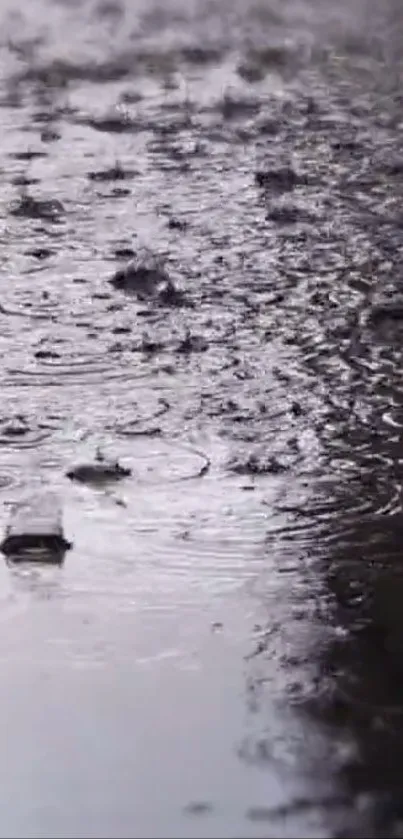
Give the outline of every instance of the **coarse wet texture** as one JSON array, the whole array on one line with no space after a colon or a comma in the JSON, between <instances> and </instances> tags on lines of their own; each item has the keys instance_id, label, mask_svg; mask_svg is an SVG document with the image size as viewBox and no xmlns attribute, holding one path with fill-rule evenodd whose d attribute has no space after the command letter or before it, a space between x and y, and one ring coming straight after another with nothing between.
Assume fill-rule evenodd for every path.
<instances>
[{"instance_id":1,"label":"coarse wet texture","mask_svg":"<svg viewBox=\"0 0 403 839\"><path fill-rule=\"evenodd\" d=\"M133 0L33 0L26 4L4 1L0 10L1 348L0 489L5 527L11 503L44 489L63 494L65 536L75 544L61 569L1 564L0 706L3 744L0 760L0 836L113 837L397 837L403 834L402 504L403 160L402 46L403 14L398 0L305 0L165 0L159 3ZM132 474L109 487L73 483L65 476L75 463L92 464L98 448ZM110 281L131 263L143 283L141 295Z\"/></svg>"}]
</instances>

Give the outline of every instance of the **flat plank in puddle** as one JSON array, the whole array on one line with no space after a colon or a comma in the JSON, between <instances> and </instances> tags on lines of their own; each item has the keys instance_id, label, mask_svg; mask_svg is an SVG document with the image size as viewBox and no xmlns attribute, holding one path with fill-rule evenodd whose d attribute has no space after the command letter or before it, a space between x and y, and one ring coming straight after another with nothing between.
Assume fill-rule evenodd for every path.
<instances>
[{"instance_id":1,"label":"flat plank in puddle","mask_svg":"<svg viewBox=\"0 0 403 839\"><path fill-rule=\"evenodd\" d=\"M30 496L16 503L12 509L4 537L0 545L1 551L9 558L15 560L30 560L52 562L59 562L63 559L65 552L73 546L64 536L62 506L57 495L49 492Z\"/></svg>"}]
</instances>

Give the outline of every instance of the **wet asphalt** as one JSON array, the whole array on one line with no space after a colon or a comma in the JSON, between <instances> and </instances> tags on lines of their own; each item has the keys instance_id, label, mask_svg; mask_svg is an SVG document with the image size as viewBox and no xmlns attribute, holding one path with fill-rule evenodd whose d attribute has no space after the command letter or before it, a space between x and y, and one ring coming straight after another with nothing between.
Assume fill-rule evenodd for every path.
<instances>
[{"instance_id":1,"label":"wet asphalt","mask_svg":"<svg viewBox=\"0 0 403 839\"><path fill-rule=\"evenodd\" d=\"M178 2L34 0L0 4L0 390L0 497L4 530L15 502L52 492L62 501L64 534L73 545L61 565L1 562L0 711L3 747L0 758L0 837L58 837L397 837L403 835L402 498L403 174L402 11L397 0L343 1L205 0Z\"/></svg>"}]
</instances>

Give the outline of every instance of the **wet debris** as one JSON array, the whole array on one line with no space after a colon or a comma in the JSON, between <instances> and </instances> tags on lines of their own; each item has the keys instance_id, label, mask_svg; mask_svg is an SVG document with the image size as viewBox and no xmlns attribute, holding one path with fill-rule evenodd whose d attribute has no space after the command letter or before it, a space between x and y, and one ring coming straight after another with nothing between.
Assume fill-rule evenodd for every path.
<instances>
[{"instance_id":1,"label":"wet debris","mask_svg":"<svg viewBox=\"0 0 403 839\"><path fill-rule=\"evenodd\" d=\"M98 131L108 133L119 133L132 132L137 130L138 126L130 117L128 113L123 108L120 110L104 117L88 117L78 121Z\"/></svg>"},{"instance_id":2,"label":"wet debris","mask_svg":"<svg viewBox=\"0 0 403 839\"><path fill-rule=\"evenodd\" d=\"M279 192L286 192L291 191L300 185L306 185L307 179L303 176L297 173L293 167L289 166L284 167L260 169L255 172L255 180L257 185L264 189Z\"/></svg>"},{"instance_id":3,"label":"wet debris","mask_svg":"<svg viewBox=\"0 0 403 839\"><path fill-rule=\"evenodd\" d=\"M174 217L170 217L168 221L168 228L172 230L184 231L187 227L188 226L186 221L178 219Z\"/></svg>"},{"instance_id":4,"label":"wet debris","mask_svg":"<svg viewBox=\"0 0 403 839\"><path fill-rule=\"evenodd\" d=\"M185 337L179 344L176 350L176 352L184 355L193 353L197 353L206 351L208 347L207 341L201 336L192 334L190 330L188 329Z\"/></svg>"},{"instance_id":5,"label":"wet debris","mask_svg":"<svg viewBox=\"0 0 403 839\"><path fill-rule=\"evenodd\" d=\"M162 430L158 425L153 427L145 428L140 428L132 430L130 433L126 432L123 436L139 437L144 437L153 438L162 436Z\"/></svg>"},{"instance_id":6,"label":"wet debris","mask_svg":"<svg viewBox=\"0 0 403 839\"><path fill-rule=\"evenodd\" d=\"M165 344L161 341L155 340L150 337L146 334L144 334L141 339L139 347L140 351L148 355L153 355L159 352L165 348Z\"/></svg>"},{"instance_id":7,"label":"wet debris","mask_svg":"<svg viewBox=\"0 0 403 839\"><path fill-rule=\"evenodd\" d=\"M120 290L131 291L135 293L140 299L145 299L156 295L160 289L164 288L170 282L170 278L166 270L158 260L147 254L143 260L136 255L124 268L119 269L113 276L110 281L111 285Z\"/></svg>"},{"instance_id":8,"label":"wet debris","mask_svg":"<svg viewBox=\"0 0 403 839\"><path fill-rule=\"evenodd\" d=\"M18 414L2 427L2 435L6 437L18 437L25 436L30 430L29 424L26 419L23 415Z\"/></svg>"},{"instance_id":9,"label":"wet debris","mask_svg":"<svg viewBox=\"0 0 403 839\"><path fill-rule=\"evenodd\" d=\"M271 474L276 475L288 471L289 466L283 463L274 455L262 456L257 453L252 453L245 456L237 456L230 462L229 467L230 471L236 474L243 475L251 475L258 476Z\"/></svg>"},{"instance_id":10,"label":"wet debris","mask_svg":"<svg viewBox=\"0 0 403 839\"><path fill-rule=\"evenodd\" d=\"M177 371L175 366L173 364L165 362L160 365L160 366L156 368L156 372L160 373L164 373L169 376L174 376Z\"/></svg>"},{"instance_id":11,"label":"wet debris","mask_svg":"<svg viewBox=\"0 0 403 839\"><path fill-rule=\"evenodd\" d=\"M125 169L118 161L113 166L104 170L93 171L88 173L88 179L97 182L111 182L128 180L134 177L138 173L134 170Z\"/></svg>"},{"instance_id":12,"label":"wet debris","mask_svg":"<svg viewBox=\"0 0 403 839\"><path fill-rule=\"evenodd\" d=\"M127 247L123 246L115 249L114 254L115 258L121 260L128 260L132 259L136 257L136 253L131 247Z\"/></svg>"},{"instance_id":13,"label":"wet debris","mask_svg":"<svg viewBox=\"0 0 403 839\"><path fill-rule=\"evenodd\" d=\"M118 270L109 281L114 288L136 295L140 301L152 300L163 305L178 307L189 305L185 294L179 289L175 285L161 261L151 254L146 253L142 255L136 255L125 267Z\"/></svg>"},{"instance_id":14,"label":"wet debris","mask_svg":"<svg viewBox=\"0 0 403 839\"><path fill-rule=\"evenodd\" d=\"M11 561L32 561L60 563L63 559L65 552L72 547L72 543L67 540L64 535L62 519L62 509L58 497L51 493L37 493L37 494L13 505L4 538L0 544L0 549Z\"/></svg>"},{"instance_id":15,"label":"wet debris","mask_svg":"<svg viewBox=\"0 0 403 839\"><path fill-rule=\"evenodd\" d=\"M112 191L105 197L114 198L119 198L126 197L131 194L130 189L125 187L113 187Z\"/></svg>"},{"instance_id":16,"label":"wet debris","mask_svg":"<svg viewBox=\"0 0 403 839\"><path fill-rule=\"evenodd\" d=\"M16 217L22 218L39 219L55 222L59 221L64 212L64 208L61 202L56 199L38 199L24 191L21 195L18 200L13 203L10 208L10 214Z\"/></svg>"},{"instance_id":17,"label":"wet debris","mask_svg":"<svg viewBox=\"0 0 403 839\"><path fill-rule=\"evenodd\" d=\"M188 300L183 291L182 291L176 287L170 278L167 283L163 285L163 286L158 294L158 299L161 304L179 308L185 306L189 307L191 305Z\"/></svg>"},{"instance_id":18,"label":"wet debris","mask_svg":"<svg viewBox=\"0 0 403 839\"><path fill-rule=\"evenodd\" d=\"M297 437L291 437L287 442L288 447L289 446L290 450L294 452L296 454L300 454L300 445L299 441Z\"/></svg>"},{"instance_id":19,"label":"wet debris","mask_svg":"<svg viewBox=\"0 0 403 839\"><path fill-rule=\"evenodd\" d=\"M132 469L121 466L118 461L107 460L98 448L94 462L78 464L66 472L66 477L73 481L84 483L100 485L107 482L118 481L124 478L132 476Z\"/></svg>"},{"instance_id":20,"label":"wet debris","mask_svg":"<svg viewBox=\"0 0 403 839\"><path fill-rule=\"evenodd\" d=\"M267 213L267 220L284 225L287 224L296 224L300 219L300 211L297 206L289 204L280 206L274 205L270 207Z\"/></svg>"},{"instance_id":21,"label":"wet debris","mask_svg":"<svg viewBox=\"0 0 403 839\"><path fill-rule=\"evenodd\" d=\"M38 350L34 352L34 357L39 360L53 360L61 358L60 353L53 350L44 348Z\"/></svg>"},{"instance_id":22,"label":"wet debris","mask_svg":"<svg viewBox=\"0 0 403 839\"><path fill-rule=\"evenodd\" d=\"M127 325L119 325L111 329L112 333L113 334L117 335L124 334L130 334L132 330L131 326Z\"/></svg>"},{"instance_id":23,"label":"wet debris","mask_svg":"<svg viewBox=\"0 0 403 839\"><path fill-rule=\"evenodd\" d=\"M41 261L46 259L53 255L53 251L48 248L42 247L36 247L38 248L33 248L26 251L26 255L31 256Z\"/></svg>"},{"instance_id":24,"label":"wet debris","mask_svg":"<svg viewBox=\"0 0 403 839\"><path fill-rule=\"evenodd\" d=\"M269 207L266 216L267 220L271 221L277 224L286 225L292 225L298 223L313 223L317 221L315 214L307 208L307 207L292 201L286 201L282 202L273 202Z\"/></svg>"},{"instance_id":25,"label":"wet debris","mask_svg":"<svg viewBox=\"0 0 403 839\"><path fill-rule=\"evenodd\" d=\"M11 151L10 156L16 160L28 162L39 158L43 158L47 156L47 152L41 151L28 150L24 151L12 152Z\"/></svg>"},{"instance_id":26,"label":"wet debris","mask_svg":"<svg viewBox=\"0 0 403 839\"><path fill-rule=\"evenodd\" d=\"M108 345L107 352L112 354L116 353L120 353L124 351L125 347L124 346L121 342L114 342L114 343L109 346Z\"/></svg>"},{"instance_id":27,"label":"wet debris","mask_svg":"<svg viewBox=\"0 0 403 839\"><path fill-rule=\"evenodd\" d=\"M14 186L25 187L32 185L35 185L39 183L39 179L35 177L28 176L27 174L20 174L13 176L11 182Z\"/></svg>"},{"instance_id":28,"label":"wet debris","mask_svg":"<svg viewBox=\"0 0 403 839\"><path fill-rule=\"evenodd\" d=\"M293 401L291 405L290 410L293 416L297 418L304 414L304 410L300 402L296 401Z\"/></svg>"},{"instance_id":29,"label":"wet debris","mask_svg":"<svg viewBox=\"0 0 403 839\"><path fill-rule=\"evenodd\" d=\"M356 154L362 155L363 149L363 144L359 141L353 137L340 137L330 141L330 147L334 152L345 153L349 155Z\"/></svg>"}]
</instances>

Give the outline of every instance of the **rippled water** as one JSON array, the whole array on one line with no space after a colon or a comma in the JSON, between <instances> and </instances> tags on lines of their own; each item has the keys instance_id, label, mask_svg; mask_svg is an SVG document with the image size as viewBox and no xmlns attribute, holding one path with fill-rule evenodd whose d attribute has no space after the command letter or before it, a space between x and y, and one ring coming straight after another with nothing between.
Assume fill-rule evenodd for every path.
<instances>
[{"instance_id":1,"label":"rippled water","mask_svg":"<svg viewBox=\"0 0 403 839\"><path fill-rule=\"evenodd\" d=\"M4 397L0 421L0 496L5 526L11 504L29 492L55 488L63 497L66 535L75 544L61 569L1 565L2 616L0 702L3 731L0 836L400 836L403 736L401 648L402 324L402 14L397 0L332 4L315 0L207 0L152 2L113 0L34 0L28 5L4 2L0 12L1 216L0 385ZM114 273L145 252L167 273L180 294L173 299L113 288ZM73 464L93 460L98 448L132 470L131 477L108 488L71 484L65 474Z\"/></svg>"}]
</instances>

